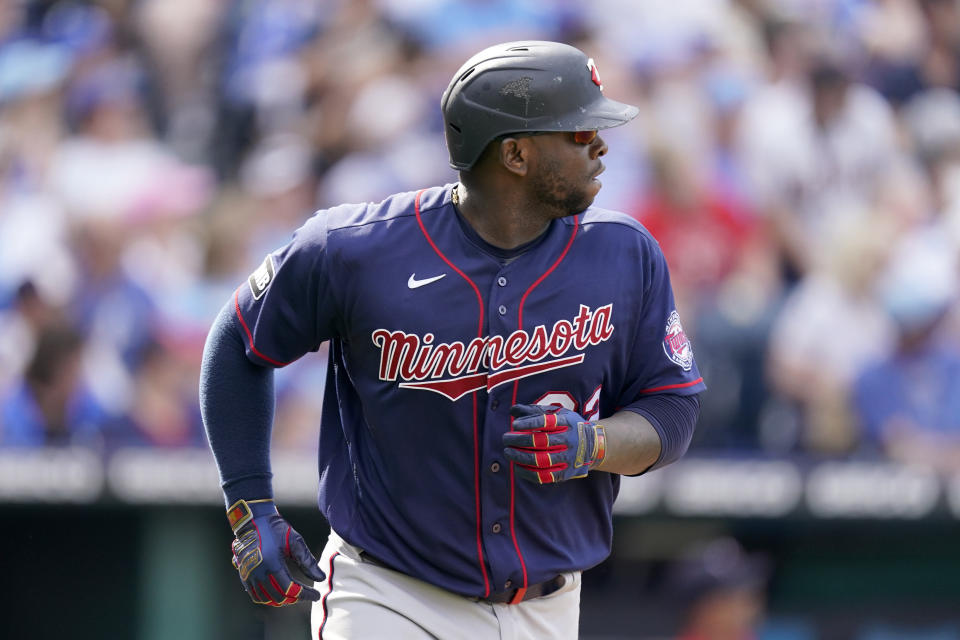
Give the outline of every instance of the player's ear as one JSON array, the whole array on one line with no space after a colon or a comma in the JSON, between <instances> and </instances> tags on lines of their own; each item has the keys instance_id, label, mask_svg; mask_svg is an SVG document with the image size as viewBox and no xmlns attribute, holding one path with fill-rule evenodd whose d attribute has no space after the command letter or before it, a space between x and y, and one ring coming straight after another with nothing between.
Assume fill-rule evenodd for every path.
<instances>
[{"instance_id":1,"label":"player's ear","mask_svg":"<svg viewBox=\"0 0 960 640\"><path fill-rule=\"evenodd\" d=\"M502 140L499 149L499 159L501 164L509 171L519 176L525 176L528 171L528 167L530 156L533 150L529 144L529 138L515 138L507 137Z\"/></svg>"}]
</instances>

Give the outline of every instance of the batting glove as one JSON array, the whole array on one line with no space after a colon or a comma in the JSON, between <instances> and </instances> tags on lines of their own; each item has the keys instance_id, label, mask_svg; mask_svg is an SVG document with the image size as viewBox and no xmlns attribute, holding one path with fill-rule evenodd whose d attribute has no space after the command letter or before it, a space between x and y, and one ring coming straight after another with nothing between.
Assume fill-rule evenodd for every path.
<instances>
[{"instance_id":1,"label":"batting glove","mask_svg":"<svg viewBox=\"0 0 960 640\"><path fill-rule=\"evenodd\" d=\"M553 407L517 404L511 408L510 413L515 418L512 425L514 431L503 434L504 453L506 457L516 464L516 473L526 480L540 484L555 483L587 476L588 472L603 461L606 451L605 428L598 423L587 421L578 414L570 410Z\"/></svg>"},{"instance_id":2,"label":"batting glove","mask_svg":"<svg viewBox=\"0 0 960 640\"><path fill-rule=\"evenodd\" d=\"M272 500L259 500L249 501L239 500L228 508L227 516L235 536L232 546L233 556L232 561L248 594L255 603L278 607L296 603L301 599L315 601L321 599L318 591L293 579L285 563L291 562L310 578L316 581L325 580L325 574L319 569L317 561L302 538L279 514Z\"/></svg>"}]
</instances>

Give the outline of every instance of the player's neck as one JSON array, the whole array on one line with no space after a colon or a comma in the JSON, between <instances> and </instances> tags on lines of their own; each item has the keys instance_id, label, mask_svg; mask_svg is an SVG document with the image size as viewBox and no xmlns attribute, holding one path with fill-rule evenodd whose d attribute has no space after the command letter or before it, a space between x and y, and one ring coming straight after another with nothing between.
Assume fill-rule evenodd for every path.
<instances>
[{"instance_id":1,"label":"player's neck","mask_svg":"<svg viewBox=\"0 0 960 640\"><path fill-rule=\"evenodd\" d=\"M469 189L461 182L456 189L454 203L464 218L484 241L496 247L504 249L513 249L533 240L543 233L554 216L548 214L538 215L538 208L527 203L521 198L501 190Z\"/></svg>"}]
</instances>

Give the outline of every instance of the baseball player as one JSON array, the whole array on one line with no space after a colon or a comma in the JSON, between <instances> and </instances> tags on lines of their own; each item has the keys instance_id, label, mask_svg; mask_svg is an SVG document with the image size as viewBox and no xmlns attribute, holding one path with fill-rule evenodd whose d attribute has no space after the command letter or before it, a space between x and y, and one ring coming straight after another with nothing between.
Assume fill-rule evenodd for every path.
<instances>
[{"instance_id":1,"label":"baseball player","mask_svg":"<svg viewBox=\"0 0 960 640\"><path fill-rule=\"evenodd\" d=\"M235 539L233 561L252 600L275 607L312 599L312 638L575 638L578 632L580 572L601 562L611 552L613 504L622 474L640 474L669 464L684 453L692 434L704 385L674 305L666 263L656 241L627 215L592 207L607 147L598 130L628 123L639 109L606 98L595 62L573 47L553 42L514 42L491 47L474 56L456 73L441 100L451 165L460 171L459 183L395 195L378 204L344 205L318 212L297 231L288 245L270 254L231 298L211 329L204 355L200 397L208 436L218 464ZM269 453L273 400L272 371L319 347L329 340L329 370L319 437L319 506L332 531L319 562L273 505Z\"/></svg>"}]
</instances>

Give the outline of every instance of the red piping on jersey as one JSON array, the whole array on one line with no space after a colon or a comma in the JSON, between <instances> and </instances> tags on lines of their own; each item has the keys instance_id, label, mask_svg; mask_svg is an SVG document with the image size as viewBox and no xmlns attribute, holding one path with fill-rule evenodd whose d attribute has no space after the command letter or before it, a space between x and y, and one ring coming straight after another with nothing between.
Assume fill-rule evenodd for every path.
<instances>
[{"instance_id":1,"label":"red piping on jersey","mask_svg":"<svg viewBox=\"0 0 960 640\"><path fill-rule=\"evenodd\" d=\"M478 337L483 337L483 325L484 309L482 296L476 284L462 271L458 268L441 252L428 233L423 223L420 211L420 202L421 196L425 189L423 189L416 194L415 205L415 213L417 221L423 234L432 248L445 263L470 284L476 295L478 300L480 317L479 322Z\"/></svg>"},{"instance_id":2,"label":"red piping on jersey","mask_svg":"<svg viewBox=\"0 0 960 640\"><path fill-rule=\"evenodd\" d=\"M328 613L327 604L327 598L332 591L332 581L334 570L334 560L340 553L336 552L331 555L329 563L329 569L327 573L327 588L321 599L322 615L321 623L318 629L318 640L323 640L323 629L327 620Z\"/></svg>"},{"instance_id":3,"label":"red piping on jersey","mask_svg":"<svg viewBox=\"0 0 960 640\"><path fill-rule=\"evenodd\" d=\"M247 336L249 341L251 351L256 355L265 361L275 366L282 367L291 363L289 362L281 362L268 357L255 348L252 334L241 313L239 302L239 287L235 293L235 307L236 313Z\"/></svg>"},{"instance_id":4,"label":"red piping on jersey","mask_svg":"<svg viewBox=\"0 0 960 640\"><path fill-rule=\"evenodd\" d=\"M651 388L641 390L639 393L650 393L673 389L690 387L702 382L703 378L701 377L689 382L667 385Z\"/></svg>"},{"instance_id":5,"label":"red piping on jersey","mask_svg":"<svg viewBox=\"0 0 960 640\"><path fill-rule=\"evenodd\" d=\"M518 544L515 527L515 475L514 470L515 464L511 462L510 467L510 530L512 539L522 570L523 584L518 593L524 592L528 586L528 576L524 558ZM557 260L529 287L520 300L518 314L518 329L522 330L523 322L523 306L528 295L560 264L567 254L576 235L579 224L579 216L574 216L573 230L567 243ZM512 399L512 405L517 403L519 380L514 383ZM510 419L510 431L513 432L513 417Z\"/></svg>"},{"instance_id":6,"label":"red piping on jersey","mask_svg":"<svg viewBox=\"0 0 960 640\"><path fill-rule=\"evenodd\" d=\"M481 570L485 588L484 597L490 596L490 585L486 570L482 546L481 527L481 513L479 481L480 475L479 446L478 404L476 390L472 393L473 403L473 428L474 462L475 512L478 562ZM422 220L420 209L420 201L425 188L416 193L415 202L415 214L419 227L429 244L441 259L471 286L478 300L479 318L478 337L483 338L484 303L480 292L476 284L462 271L458 268L441 252L428 233Z\"/></svg>"}]
</instances>

